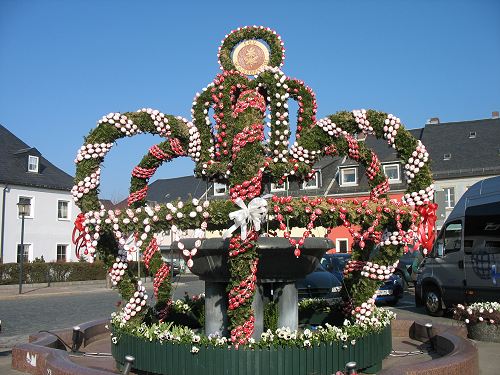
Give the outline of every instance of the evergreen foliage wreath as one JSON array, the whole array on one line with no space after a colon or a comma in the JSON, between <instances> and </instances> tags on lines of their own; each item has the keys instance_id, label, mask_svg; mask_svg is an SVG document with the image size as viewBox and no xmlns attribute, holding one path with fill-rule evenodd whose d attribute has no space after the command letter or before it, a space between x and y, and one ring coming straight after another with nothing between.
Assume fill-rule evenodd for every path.
<instances>
[{"instance_id":1,"label":"evergreen foliage wreath","mask_svg":"<svg viewBox=\"0 0 500 375\"><path fill-rule=\"evenodd\" d=\"M387 113L370 110L342 111L318 120L316 116L317 105L314 92L301 81L288 77L279 69L284 59L284 47L280 37L271 29L260 27L244 27L230 33L220 46L219 57L222 72L193 99L192 121L145 108L124 114L111 113L103 117L87 137L76 158L77 167L73 195L82 213L75 224L81 235L76 239L91 261L97 251L110 261L110 272L126 303L120 315L123 321L138 325L143 322L167 318L170 301L170 274L168 265L162 262L154 234L168 230L195 228L206 230L223 230L231 226L230 214L239 200L245 204L259 196L264 182L282 183L286 179L306 180L314 176L313 164L322 156L347 156L363 166L371 188L370 199L361 202L355 199L273 197L270 203L272 215L269 224L270 230L281 230L295 248L295 256L300 257L300 248L315 226L332 227L343 225L349 229L355 240L352 248L353 258L346 270L345 311L356 321L363 321L373 313L375 292L392 271L403 251L432 223L434 213L432 180L426 148L406 130L397 117ZM231 200L206 202L196 200L146 207L147 183L160 165L175 158L188 156L195 160L195 175L207 180L229 183ZM132 173L128 209L123 211L105 211L99 204L100 165L115 142L119 139L141 133L159 134L165 141L151 147ZM231 280L228 286L232 341L235 345L246 344L253 331L253 313L251 309L258 258L256 250L258 231L252 227L246 239L236 234L231 238L230 259ZM376 154L355 137L361 133L385 139L403 161L409 190L401 202L387 200L389 185ZM246 39L264 40L270 48L270 64L252 80L234 69L230 54L235 46ZM147 296L141 283L127 268L127 255L133 251L139 251L154 278L156 305L154 309L147 309ZM290 99L298 102L296 142L290 146L290 129L288 103ZM192 249L182 249L189 265L195 260L203 234ZM290 237L290 227L305 227L304 236L298 241ZM264 124L271 131L267 140L264 135ZM262 122L267 112L267 123ZM210 119L211 110L215 123Z\"/></svg>"}]
</instances>

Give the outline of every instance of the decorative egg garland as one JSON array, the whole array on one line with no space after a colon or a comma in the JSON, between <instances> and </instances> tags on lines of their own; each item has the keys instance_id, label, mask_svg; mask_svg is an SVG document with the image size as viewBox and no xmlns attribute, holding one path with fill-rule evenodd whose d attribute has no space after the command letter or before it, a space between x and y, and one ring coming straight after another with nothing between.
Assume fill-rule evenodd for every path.
<instances>
[{"instance_id":1,"label":"decorative egg garland","mask_svg":"<svg viewBox=\"0 0 500 375\"><path fill-rule=\"evenodd\" d=\"M359 281L364 276L370 249L382 240L384 229L391 231L397 240L384 241L384 249L372 262L388 270L417 232L418 216L415 206L427 207L433 198L433 187L425 147L410 135L395 116L370 110L337 113L320 120L316 119L317 105L314 92L299 80L286 77L278 67L283 64L283 43L276 33L263 27L245 27L230 34L221 45L219 59L223 71L193 99L192 121L164 114L157 110L143 108L134 113L110 113L100 120L98 126L88 137L76 156L77 170L73 194L82 211L82 235L87 254L92 257L103 238L112 233L115 241L123 246L125 234L134 233L137 237L136 247L143 253L146 265L155 276L156 312L161 319L168 313L170 287L168 266L162 263L154 233L168 229L179 228L224 229L231 225L227 215L235 209L231 202L215 202L202 208L193 202L174 207L160 205L148 210L144 207L148 181L162 163L179 156L190 156L196 163L196 174L206 179L230 183L230 198L248 200L258 196L263 178L282 184L287 177L306 179L314 175L313 164L323 155L347 155L365 168L371 189L371 199L362 202L327 199L297 199L273 197L276 218L268 224L271 229L281 228L294 247L296 256L300 256L300 246L318 221L327 226L345 225L355 239L352 262L362 262L357 266L347 268L346 280L353 300L346 299L346 306L352 306L351 315L362 321L373 308L374 291L378 288L378 281L373 280L362 287ZM98 203L97 194L101 163L115 140L143 132L161 135L168 140L152 147L132 173L128 210L124 212L105 211ZM408 191L402 202L388 201L382 198L389 190L388 180L383 174L376 154L353 136L360 131L388 141L404 162L409 184ZM229 51L245 38L257 38L266 41L271 49L270 64L253 81L233 69ZM234 307L242 301L248 307L258 259L254 257L245 275L235 275L229 291ZM118 255L111 271L125 300L138 291L133 275L124 271L123 257L112 243L107 250ZM253 317L247 310L233 315L232 341L235 345L244 344L253 330ZM253 110L263 113L267 108L268 116L269 139L262 143L264 127L256 122L242 131L231 127L240 114ZM257 232L251 231L246 241L234 235L232 258L243 252L255 250ZM288 99L297 100L298 106L296 143L289 149L290 137ZM247 161L242 157L250 146L256 152L251 162L261 166L254 175L241 174L241 165ZM286 223L307 228L299 241L292 240ZM182 249L191 266L201 242L202 233L192 249ZM211 107L214 111L214 127L209 117ZM140 322L144 309L134 314ZM359 231L352 228L355 222L362 225Z\"/></svg>"}]
</instances>

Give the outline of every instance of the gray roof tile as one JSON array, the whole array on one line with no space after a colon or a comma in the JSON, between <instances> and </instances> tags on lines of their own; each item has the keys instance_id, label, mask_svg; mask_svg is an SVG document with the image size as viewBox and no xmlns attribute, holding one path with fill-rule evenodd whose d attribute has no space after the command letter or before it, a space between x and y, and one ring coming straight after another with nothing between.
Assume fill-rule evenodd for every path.
<instances>
[{"instance_id":1,"label":"gray roof tile","mask_svg":"<svg viewBox=\"0 0 500 375\"><path fill-rule=\"evenodd\" d=\"M485 119L480 120L434 124L427 124L423 132L422 141L431 156L431 166L435 179L481 175L496 174L500 173L500 119ZM444 160L444 154L451 154L450 160ZM470 132L475 132L475 138L470 138Z\"/></svg>"},{"instance_id":2,"label":"gray roof tile","mask_svg":"<svg viewBox=\"0 0 500 375\"><path fill-rule=\"evenodd\" d=\"M35 148L30 147L8 130L4 126L0 125L0 183L25 186L29 186L61 190L71 190L73 183L73 177L55 166L42 156L40 152ZM28 156L39 156L39 173L28 172L27 168L28 162Z\"/></svg>"}]
</instances>

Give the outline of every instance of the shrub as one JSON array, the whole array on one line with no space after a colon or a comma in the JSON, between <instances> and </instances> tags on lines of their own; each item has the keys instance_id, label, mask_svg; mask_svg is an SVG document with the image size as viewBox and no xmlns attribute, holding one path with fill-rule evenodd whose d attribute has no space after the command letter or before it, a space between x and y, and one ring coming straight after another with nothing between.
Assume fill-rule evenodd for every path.
<instances>
[{"instance_id":1,"label":"shrub","mask_svg":"<svg viewBox=\"0 0 500 375\"><path fill-rule=\"evenodd\" d=\"M59 262L55 263L36 262L32 263L23 263L23 283L42 283L51 282L74 281L97 280L104 280L108 271L102 262L87 263L77 262ZM0 265L0 285L17 284L19 281L19 263L6 263Z\"/></svg>"}]
</instances>

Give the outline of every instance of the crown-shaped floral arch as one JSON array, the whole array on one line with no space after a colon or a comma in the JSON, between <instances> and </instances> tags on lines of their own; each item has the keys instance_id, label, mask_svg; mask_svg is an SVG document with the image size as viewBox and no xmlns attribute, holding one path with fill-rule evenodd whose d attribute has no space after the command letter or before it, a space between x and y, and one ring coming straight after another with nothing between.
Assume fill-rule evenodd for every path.
<instances>
[{"instance_id":1,"label":"crown-shaped floral arch","mask_svg":"<svg viewBox=\"0 0 500 375\"><path fill-rule=\"evenodd\" d=\"M231 339L236 346L247 343L253 331L253 314L251 308L259 260L256 249L261 221L268 217L267 227L289 239L296 257L301 257L301 247L313 228L320 225L327 228L343 225L353 234L352 259L345 270L347 286L344 294L346 313L358 322L366 319L373 312L375 292L383 281L388 278L402 253L417 241L428 247L432 240L434 214L432 178L425 146L411 135L394 115L372 110L343 111L320 119L316 118L317 103L314 92L301 81L287 76L280 70L284 60L284 48L280 37L272 30L262 27L244 27L234 31L225 38L219 50L219 62L223 71L193 99L191 120L147 108L125 113L111 113L103 117L86 138L76 157L77 168L73 196L82 212L77 221L74 239L83 255L92 260L98 252L113 259L110 274L126 303L120 315L124 323L139 323L146 319L165 319L170 305L170 268L162 260L155 234L168 230L199 228L194 248L185 248L181 240L179 246L190 267L195 261L206 230L226 230L232 226L229 253L231 276L228 293ZM313 164L320 158L327 155L349 157L363 166L371 188L370 198L364 201L317 197L274 196L268 201L260 197L265 183L282 183L287 179L307 180L314 176ZM203 179L229 184L230 200L177 202L151 207L146 205L148 182L160 165L177 157L191 157L196 163L195 174ZM105 210L99 203L100 166L117 139L133 136L140 133L158 134L166 140L152 147L132 172L128 209L121 211ZM401 201L387 199L389 185L376 154L357 138L358 133L386 140L403 161L408 190ZM258 40L267 45L270 60L251 78L236 70L231 54L235 46L247 40ZM147 295L140 281L128 270L127 254L131 251L139 251L147 268L154 276L155 308L147 308ZM290 99L298 103L295 143L289 145L291 133L288 106ZM293 239L289 233L292 227L305 228L301 239ZM270 131L267 139L264 134L266 126ZM380 246L381 251L373 252L374 246ZM235 229L241 225L242 235ZM244 216L238 224L239 213Z\"/></svg>"}]
</instances>

